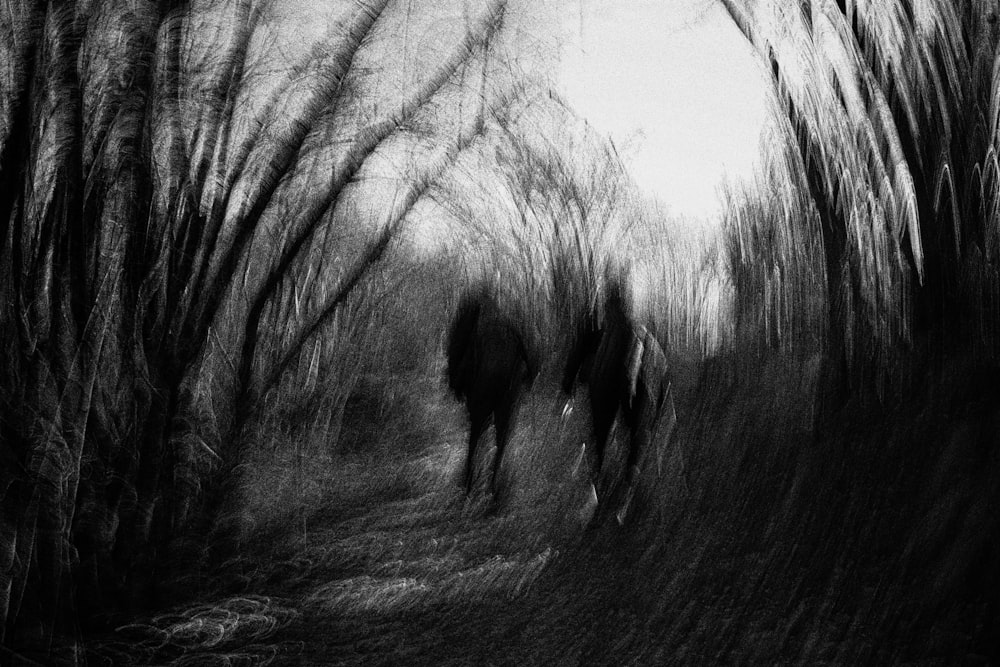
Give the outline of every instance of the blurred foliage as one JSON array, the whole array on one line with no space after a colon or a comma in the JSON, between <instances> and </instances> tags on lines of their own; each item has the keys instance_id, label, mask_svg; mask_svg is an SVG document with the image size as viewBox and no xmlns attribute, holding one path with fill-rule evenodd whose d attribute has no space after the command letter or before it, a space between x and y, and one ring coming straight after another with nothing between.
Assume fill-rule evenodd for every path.
<instances>
[{"instance_id":1,"label":"blurred foliage","mask_svg":"<svg viewBox=\"0 0 1000 667\"><path fill-rule=\"evenodd\" d=\"M966 351L996 359L1000 341L997 306L1000 301L998 231L997 92L1000 88L996 5L978 0L904 0L841 3L722 0L735 21L756 48L770 72L778 103L776 117L790 132L792 152L781 141L771 158L788 161L791 173L801 171L820 222L830 327L827 331L829 354L842 365L854 390L872 379L881 387L901 357L914 347L926 356Z\"/></svg>"},{"instance_id":2,"label":"blurred foliage","mask_svg":"<svg viewBox=\"0 0 1000 667\"><path fill-rule=\"evenodd\" d=\"M825 275L818 217L809 195L790 137L778 135L788 154L768 160L752 182L728 186L724 194L725 206L723 241L728 272L733 284L733 343L742 353L758 358L771 350L791 354L820 354L827 326Z\"/></svg>"},{"instance_id":3,"label":"blurred foliage","mask_svg":"<svg viewBox=\"0 0 1000 667\"><path fill-rule=\"evenodd\" d=\"M5 3L0 11L0 337L5 352L0 392L0 642L41 662L74 661L77 634L198 587L172 585L176 570L190 571L238 546L242 534L219 523L238 500L246 462L270 405L300 410L302 400L318 400L333 425L365 361L358 347L375 325L378 301L395 286L384 264L407 251L400 249L431 188L483 132L483 119L516 95L520 74L498 57L517 43L519 15L503 1L441 4L416 13L389 3L332 3L302 17L275 2ZM406 28L437 36L418 50L397 47ZM277 388L301 381L286 402L275 398ZM302 412L284 418L303 427Z\"/></svg>"},{"instance_id":4,"label":"blurred foliage","mask_svg":"<svg viewBox=\"0 0 1000 667\"><path fill-rule=\"evenodd\" d=\"M75 662L78 635L195 592L250 534L294 525L304 541L316 507L354 496L366 501L433 481L435 492L447 485L448 444L462 420L442 393L441 338L463 290L485 281L524 312L555 363L576 319L601 303L608 280L627 280L635 317L655 330L687 386L679 399L689 454L703 465L700 489L753 489L719 495L717 501L774 508L779 490L817 480L842 450L806 465L794 450L814 422L807 398L831 383L884 386L913 348L928 355L960 353L995 361L999 350L1000 78L995 7L975 1L920 0L838 3L722 0L771 70L778 124L756 181L728 189L722 234L677 234L684 223L638 193L616 148L513 57L526 38L527 5L499 0L427 4L331 2L306 19L276 3L192 2L5 3L0 11L0 487L0 643L33 660ZM241 658L239 642L256 642L295 615L281 605L248 596L135 628L147 656L173 656L206 643ZM932 505L967 461L994 462L978 448L992 416L978 403L976 415L933 432L946 442L939 457L919 458L905 484L930 482L935 492L920 496L928 543L948 553L947 534L967 536L990 521L983 503L956 491L939 517ZM942 590L995 544L969 538ZM381 479L359 473L366 460L423 457ZM931 427L936 396L915 402L918 421L897 401L892 418ZM849 430L873 415L849 402L852 418L826 440L870 443ZM874 445L847 462L890 467ZM761 469L774 488L739 484ZM898 436L885 449L904 459L904 437ZM933 376L953 385L965 366ZM536 577L549 557L524 559ZM994 477L985 472L976 487L995 492ZM534 406L535 418L555 429L544 406ZM836 482L847 487L854 471L846 466ZM571 506L569 486L553 513ZM361 605L358 591L334 599ZM956 518L967 505L975 520Z\"/></svg>"}]
</instances>

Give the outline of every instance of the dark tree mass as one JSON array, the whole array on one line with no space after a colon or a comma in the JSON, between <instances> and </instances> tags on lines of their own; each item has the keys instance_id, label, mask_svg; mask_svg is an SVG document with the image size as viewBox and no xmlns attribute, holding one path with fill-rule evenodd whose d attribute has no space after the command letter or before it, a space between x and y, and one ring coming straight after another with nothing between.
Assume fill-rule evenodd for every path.
<instances>
[{"instance_id":1,"label":"dark tree mass","mask_svg":"<svg viewBox=\"0 0 1000 667\"><path fill-rule=\"evenodd\" d=\"M717 0L767 70L772 122L755 178L724 187L718 234L696 236L634 182L615 145L578 115L553 83L559 55L542 28L577 6L524 0L342 0L304 4L279 0L8 0L0 4L0 665L235 664L998 664L1000 652L1000 8L986 0Z\"/></svg>"}]
</instances>

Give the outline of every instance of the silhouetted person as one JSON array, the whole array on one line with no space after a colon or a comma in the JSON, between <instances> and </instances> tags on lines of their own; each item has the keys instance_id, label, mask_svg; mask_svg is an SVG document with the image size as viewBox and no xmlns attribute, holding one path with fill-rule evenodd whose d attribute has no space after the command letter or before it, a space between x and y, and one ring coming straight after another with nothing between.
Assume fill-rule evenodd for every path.
<instances>
[{"instance_id":1,"label":"silhouetted person","mask_svg":"<svg viewBox=\"0 0 1000 667\"><path fill-rule=\"evenodd\" d=\"M605 451L619 410L626 409L629 390L628 363L633 341L632 328L626 315L623 301L618 289L612 288L602 312L588 312L579 325L576 338L570 352L562 383L563 392L572 396L575 383L578 379L587 385L590 402L595 440L594 444L595 464L592 470L592 480L596 486L603 464Z\"/></svg>"},{"instance_id":2,"label":"silhouetted person","mask_svg":"<svg viewBox=\"0 0 1000 667\"><path fill-rule=\"evenodd\" d=\"M475 456L478 443L492 420L495 426L496 450L492 476L492 491L497 494L497 478L504 452L512 432L517 408L524 390L531 385L538 372L538 364L533 345L526 344L523 322L518 322L502 311L493 295L482 289L462 297L448 340L448 372L449 384L456 397L465 402L470 418L470 428L466 476L466 492L471 495L475 474Z\"/></svg>"},{"instance_id":3,"label":"silhouetted person","mask_svg":"<svg viewBox=\"0 0 1000 667\"><path fill-rule=\"evenodd\" d=\"M654 336L643 326L633 324L626 313L620 287L612 285L602 312L589 312L579 326L563 377L562 390L571 396L577 379L587 385L591 408L594 433L595 463L591 473L595 490L600 479L606 451L615 421L620 412L629 434L625 481L628 489L617 518L621 523L632 499L641 464L651 453L651 448L656 447L657 474L661 473L663 456L675 418L666 357Z\"/></svg>"}]
</instances>

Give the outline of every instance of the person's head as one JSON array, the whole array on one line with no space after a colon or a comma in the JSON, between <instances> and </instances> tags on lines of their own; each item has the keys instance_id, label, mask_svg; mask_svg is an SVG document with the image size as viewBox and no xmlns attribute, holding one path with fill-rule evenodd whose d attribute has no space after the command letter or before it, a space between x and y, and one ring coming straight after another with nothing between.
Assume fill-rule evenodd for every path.
<instances>
[{"instance_id":1,"label":"person's head","mask_svg":"<svg viewBox=\"0 0 1000 667\"><path fill-rule=\"evenodd\" d=\"M629 317L629 301L627 291L627 283L621 270L609 269L604 284L604 293L600 304L603 309L601 318L602 322L625 322Z\"/></svg>"}]
</instances>

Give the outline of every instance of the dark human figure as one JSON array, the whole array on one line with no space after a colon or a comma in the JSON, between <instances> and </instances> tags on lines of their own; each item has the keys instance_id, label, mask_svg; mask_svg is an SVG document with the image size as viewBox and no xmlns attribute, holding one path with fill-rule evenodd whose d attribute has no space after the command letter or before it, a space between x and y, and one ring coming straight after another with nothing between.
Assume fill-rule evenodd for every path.
<instances>
[{"instance_id":1,"label":"dark human figure","mask_svg":"<svg viewBox=\"0 0 1000 667\"><path fill-rule=\"evenodd\" d=\"M676 422L666 356L653 335L643 325L634 325L627 316L620 288L612 284L602 313L590 313L583 320L571 349L562 384L563 392L571 396L577 379L587 385L591 407L594 436L595 463L592 472L592 481L596 490L600 479L605 455L615 421L620 413L629 435L625 483L628 490L617 519L622 522L632 498L640 467L652 453L651 448L655 446L657 473L662 472L662 462L671 431Z\"/></svg>"},{"instance_id":2,"label":"dark human figure","mask_svg":"<svg viewBox=\"0 0 1000 667\"><path fill-rule=\"evenodd\" d=\"M615 421L620 410L626 413L626 421L630 423L628 399L629 388L628 363L633 341L632 328L625 313L623 300L618 289L612 287L602 313L594 312L588 313L579 325L575 341L570 352L562 383L563 392L571 396L577 380L587 385L590 402L595 441L594 445L595 463L591 473L595 488L603 465L604 455Z\"/></svg>"},{"instance_id":3,"label":"dark human figure","mask_svg":"<svg viewBox=\"0 0 1000 667\"><path fill-rule=\"evenodd\" d=\"M495 426L496 452L492 475L492 490L495 495L498 490L498 477L503 455L513 429L517 408L524 390L530 387L538 372L538 363L533 346L526 343L524 327L502 311L494 296L484 289L465 295L462 299L448 339L448 372L449 386L457 398L465 402L470 418L470 433L465 477L467 494L471 494L474 485L476 449L491 420Z\"/></svg>"}]
</instances>

